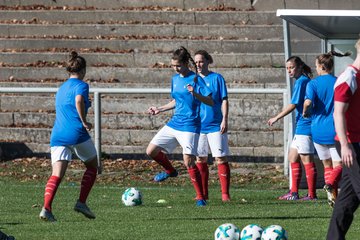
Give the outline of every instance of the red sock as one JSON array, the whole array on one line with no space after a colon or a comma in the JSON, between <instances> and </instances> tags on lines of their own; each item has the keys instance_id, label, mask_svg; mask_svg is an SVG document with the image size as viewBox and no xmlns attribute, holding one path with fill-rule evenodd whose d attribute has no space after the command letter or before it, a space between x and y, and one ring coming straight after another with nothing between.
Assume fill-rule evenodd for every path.
<instances>
[{"instance_id":1,"label":"red sock","mask_svg":"<svg viewBox=\"0 0 360 240\"><path fill-rule=\"evenodd\" d=\"M189 175L193 185L196 192L196 199L199 200L204 200L204 198L202 188L201 176L199 171L197 167L195 166L193 167L189 167L188 170Z\"/></svg>"},{"instance_id":2,"label":"red sock","mask_svg":"<svg viewBox=\"0 0 360 240\"><path fill-rule=\"evenodd\" d=\"M173 167L166 154L161 151L153 158L153 159L162 166L164 167L166 173L170 174L177 170Z\"/></svg>"},{"instance_id":3,"label":"red sock","mask_svg":"<svg viewBox=\"0 0 360 240\"><path fill-rule=\"evenodd\" d=\"M296 192L297 194L299 186L301 178L302 172L302 170L300 162L293 162L295 163L291 163L291 171L292 181L291 192Z\"/></svg>"},{"instance_id":4,"label":"red sock","mask_svg":"<svg viewBox=\"0 0 360 240\"><path fill-rule=\"evenodd\" d=\"M308 195L313 198L317 197L316 196L316 182L317 174L316 167L314 162L310 162L312 163L304 164L306 176L308 187Z\"/></svg>"},{"instance_id":5,"label":"red sock","mask_svg":"<svg viewBox=\"0 0 360 240\"><path fill-rule=\"evenodd\" d=\"M208 188L209 170L208 165L207 163L199 162L200 163L196 163L196 165L198 168L201 176L203 192L204 197L207 201L208 197Z\"/></svg>"},{"instance_id":6,"label":"red sock","mask_svg":"<svg viewBox=\"0 0 360 240\"><path fill-rule=\"evenodd\" d=\"M221 191L223 195L229 195L230 177L230 168L228 162L220 164L218 164L218 174L221 186Z\"/></svg>"},{"instance_id":7,"label":"red sock","mask_svg":"<svg viewBox=\"0 0 360 240\"><path fill-rule=\"evenodd\" d=\"M329 178L329 185L330 183L333 187L337 186L337 184L339 181L341 177L342 173L342 165L339 165L334 168L333 169Z\"/></svg>"},{"instance_id":8,"label":"red sock","mask_svg":"<svg viewBox=\"0 0 360 240\"><path fill-rule=\"evenodd\" d=\"M51 212L52 209L52 203L56 193L57 189L61 182L61 178L57 176L51 176L48 180L45 188L44 201L44 208Z\"/></svg>"},{"instance_id":9,"label":"red sock","mask_svg":"<svg viewBox=\"0 0 360 240\"><path fill-rule=\"evenodd\" d=\"M85 203L88 196L95 182L97 173L97 168L93 168L89 167L90 168L87 168L83 176L81 184L80 194L79 201L83 203Z\"/></svg>"},{"instance_id":10,"label":"red sock","mask_svg":"<svg viewBox=\"0 0 360 240\"><path fill-rule=\"evenodd\" d=\"M331 167L324 167L324 176L325 184L329 184L330 177L333 170L333 168Z\"/></svg>"}]
</instances>

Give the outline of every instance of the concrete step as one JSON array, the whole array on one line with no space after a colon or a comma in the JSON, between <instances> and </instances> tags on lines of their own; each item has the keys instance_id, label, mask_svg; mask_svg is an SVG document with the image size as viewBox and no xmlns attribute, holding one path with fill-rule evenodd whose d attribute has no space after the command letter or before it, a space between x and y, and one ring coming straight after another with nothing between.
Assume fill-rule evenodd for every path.
<instances>
[{"instance_id":1,"label":"concrete step","mask_svg":"<svg viewBox=\"0 0 360 240\"><path fill-rule=\"evenodd\" d=\"M31 52L35 50L48 51L55 51L58 49L68 52L73 48L81 52L86 51L109 52L122 50L126 50L158 52L170 52L182 45L190 50L197 49L204 49L210 52L225 53L283 53L283 40L280 39L276 40L198 40L182 39L166 40L162 39L152 40L104 40L100 39L96 40L86 39L33 39L29 38L19 39L14 39L0 38L0 44L3 50L12 51ZM292 51L299 53L316 53L321 52L321 47L320 40L299 41L292 42Z\"/></svg>"},{"instance_id":2,"label":"concrete step","mask_svg":"<svg viewBox=\"0 0 360 240\"><path fill-rule=\"evenodd\" d=\"M52 10L44 11L45 10L37 11L25 11L19 10L15 11L7 10L0 11L0 21L7 21L11 20L15 23L23 21L42 24L51 23L65 23L69 24L80 23L120 23L124 22L133 23L137 22L142 23L150 23L155 22L169 24L185 24L198 25L196 24L223 25L233 24L240 25L279 25L282 23L280 18L276 17L275 11L143 11L139 10L135 11L127 10L121 11L117 10L65 11Z\"/></svg>"},{"instance_id":3,"label":"concrete step","mask_svg":"<svg viewBox=\"0 0 360 240\"><path fill-rule=\"evenodd\" d=\"M164 87L169 86L171 77L174 73L173 69L165 68L130 68L108 67L88 67L86 78L94 81L101 82L101 81L121 84L142 83L149 86L160 85ZM239 82L276 83L285 81L285 68L213 68L213 71L221 73L228 83ZM3 67L0 74L0 80L3 81L10 79L18 81L22 79L27 82L32 81L41 82L45 79L52 79L50 78L63 79L67 76L63 67L59 67L55 68L51 67L40 67L36 68L26 67Z\"/></svg>"},{"instance_id":4,"label":"concrete step","mask_svg":"<svg viewBox=\"0 0 360 240\"><path fill-rule=\"evenodd\" d=\"M7 95L3 94L0 98L0 112L5 115L9 114L9 118L13 122L5 125L11 125L11 123L21 123L32 124L41 123L47 125L52 125L52 119L37 120L45 113L49 113L48 118L55 111L54 106L55 97L51 93L47 96L39 96L38 94L12 95ZM253 117L269 117L280 111L283 105L281 94L229 94L229 107L233 116L240 117L252 116ZM110 114L122 114L127 115L131 114L144 115L147 109L151 106L160 106L168 103L171 99L169 95L160 95L156 97L143 94L141 98L131 97L131 94L123 94L123 96L119 95L105 96L101 97L101 107L104 117ZM13 115L19 113L29 114L23 120L23 116ZM169 113L160 114L167 116L173 114L170 110ZM93 113L93 108L89 108L89 113Z\"/></svg>"},{"instance_id":5,"label":"concrete step","mask_svg":"<svg viewBox=\"0 0 360 240\"><path fill-rule=\"evenodd\" d=\"M137 53L133 52L131 53L80 53L87 61L88 66L99 65L106 65L113 66L117 64L129 67L152 67L157 64L166 66L170 66L169 59L172 55L169 53ZM213 58L214 62L211 67L221 68L238 67L257 67L285 67L285 63L284 54L280 53L225 53L221 54L217 53L210 53ZM41 62L54 63L65 63L68 59L69 53L53 52L28 52L20 53L0 52L0 63L16 66L21 66L25 64ZM294 55L298 56L311 67L315 67L314 60L317 55L313 53L303 54L294 53Z\"/></svg>"},{"instance_id":6,"label":"concrete step","mask_svg":"<svg viewBox=\"0 0 360 240\"><path fill-rule=\"evenodd\" d=\"M156 65L154 64L163 64L166 66L170 66L170 61L171 53L137 53L133 52L131 53L80 53L87 61L88 66L104 64L105 65L114 65L118 64L129 67L151 67ZM244 53L229 53L225 54L213 53L209 53L212 55L214 62L210 67L257 67L284 66L284 55L281 53ZM19 66L30 63L35 63L39 61L44 61L50 63L67 62L69 53L51 52L31 52L20 53L0 52L0 63L17 66ZM303 59L308 58L315 59L315 54L308 54L306 55L302 54L299 56Z\"/></svg>"},{"instance_id":7,"label":"concrete step","mask_svg":"<svg viewBox=\"0 0 360 240\"><path fill-rule=\"evenodd\" d=\"M242 10L251 9L251 0L199 0L195 1L191 0L174 0L170 1L164 0L134 0L130 1L126 0L109 0L105 1L91 0L58 0L54 1L42 0L0 0L0 5L9 6L28 6L37 5L44 6L61 7L66 6L73 7L88 8L105 9L134 8L147 7L151 6L156 7L156 6L178 10L184 9L203 8L221 6L227 8L244 9Z\"/></svg>"},{"instance_id":8,"label":"concrete step","mask_svg":"<svg viewBox=\"0 0 360 240\"><path fill-rule=\"evenodd\" d=\"M234 147L282 147L282 131L235 131L233 132L229 132L229 146ZM116 130L112 129L102 129L102 144L110 145L133 146L143 146L145 148L158 131L159 130L149 130L119 129ZM50 140L51 128L30 128L0 127L1 141L9 141L11 142L16 141L25 143L29 142L34 143L47 144ZM90 134L93 135L93 130Z\"/></svg>"},{"instance_id":9,"label":"concrete step","mask_svg":"<svg viewBox=\"0 0 360 240\"><path fill-rule=\"evenodd\" d=\"M138 106L140 103L135 104L131 103L137 109L127 113L122 107L119 113L104 113L107 109L102 107L102 121L101 125L103 129L138 129L147 130L158 129L171 119L172 112L164 113L157 116L151 116L145 113L146 109L153 105L159 106L158 102L151 105L143 103L142 108ZM229 131L236 131L240 130L247 131L252 131L263 130L268 131L270 128L266 124L268 119L278 113L274 110L281 110L276 101L277 105L260 116L253 111L257 110L261 110L269 106L269 102L265 102L263 107L252 105L254 106L245 108L246 103L243 101L238 102L230 100L231 111L229 118ZM50 113L43 109L39 106L42 112L0 112L0 127L29 127L40 128L38 127L50 128L53 126L55 118L55 113ZM278 131L282 129L282 122L271 128ZM94 115L90 113L87 118L89 122L94 123ZM234 108L235 105L242 105L242 108ZM16 104L12 108L13 109L17 108ZM125 101L122 105L126 105Z\"/></svg>"},{"instance_id":10,"label":"concrete step","mask_svg":"<svg viewBox=\"0 0 360 240\"><path fill-rule=\"evenodd\" d=\"M114 38L125 36L144 36L167 37L207 37L229 39L277 39L282 37L282 25L276 25L271 26L263 25L246 25L242 26L232 25L165 25L143 24L70 24L50 24L46 25L32 24L20 25L22 24L0 24L0 37L43 37L44 35L49 36L70 36L74 39L74 36L84 39L90 38L94 39L108 36Z\"/></svg>"}]
</instances>

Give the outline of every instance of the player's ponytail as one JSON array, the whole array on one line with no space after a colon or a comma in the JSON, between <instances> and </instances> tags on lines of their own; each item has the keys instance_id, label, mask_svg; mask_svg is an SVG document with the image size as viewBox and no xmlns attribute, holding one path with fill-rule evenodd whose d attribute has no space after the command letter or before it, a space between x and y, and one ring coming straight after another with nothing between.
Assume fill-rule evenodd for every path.
<instances>
[{"instance_id":1,"label":"player's ponytail","mask_svg":"<svg viewBox=\"0 0 360 240\"><path fill-rule=\"evenodd\" d=\"M191 64L195 71L196 76L197 76L198 72L197 67L195 63L195 62L191 56L191 55L187 49L185 47L181 46L181 47L173 52L172 60L178 60L180 63L188 65ZM195 76L194 81L195 83L197 80L197 78Z\"/></svg>"},{"instance_id":2,"label":"player's ponytail","mask_svg":"<svg viewBox=\"0 0 360 240\"><path fill-rule=\"evenodd\" d=\"M321 65L322 69L323 70L329 73L333 71L334 64L334 60L333 58L334 56L339 57L350 56L351 54L351 52L347 52L343 54L339 53L335 51L330 51L330 52L322 54L316 57L316 59L319 65Z\"/></svg>"},{"instance_id":3,"label":"player's ponytail","mask_svg":"<svg viewBox=\"0 0 360 240\"><path fill-rule=\"evenodd\" d=\"M76 51L72 51L70 54L70 58L67 64L66 70L70 73L78 73L85 69L86 69L86 61L83 57L79 56L77 52Z\"/></svg>"}]
</instances>

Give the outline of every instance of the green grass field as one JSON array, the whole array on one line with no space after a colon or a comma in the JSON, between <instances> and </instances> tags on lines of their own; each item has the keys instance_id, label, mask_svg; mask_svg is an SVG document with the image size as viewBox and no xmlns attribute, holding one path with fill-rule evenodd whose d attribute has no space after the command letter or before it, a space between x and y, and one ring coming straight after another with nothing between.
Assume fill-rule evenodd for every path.
<instances>
[{"instance_id":1,"label":"green grass field","mask_svg":"<svg viewBox=\"0 0 360 240\"><path fill-rule=\"evenodd\" d=\"M160 184L142 180L134 180L128 175L129 181L120 182L100 180L95 186L88 200L88 205L98 217L93 221L72 210L79 193L79 183L76 179L66 178L59 189L53 205L53 212L58 221L54 223L43 222L38 217L42 205L45 179L25 180L21 176L32 173L27 170L22 170L17 177L6 175L3 173L16 170L11 163L1 169L0 184L0 230L8 234L15 236L17 240L44 239L125 239L184 240L198 239L214 240L214 232L219 225L229 222L235 224L241 229L248 224L255 223L264 227L273 224L278 224L282 226L288 231L289 239L299 240L304 239L310 240L325 239L327 229L332 209L326 204L325 195L322 190L318 190L319 201L313 202L289 202L276 200L277 196L287 191L281 187L284 181L280 180L275 184L271 184L268 178L264 177L258 178L256 182L252 181L242 184L233 183L231 189L232 201L228 203L222 203L218 185L216 181L210 181L210 199L207 207L196 207L193 199L194 191L185 173L183 177ZM135 207L125 207L121 202L121 194L129 186L134 186L139 188L143 194L143 205ZM360 220L356 218L348 234L347 239L358 239L358 233L360 229ZM156 203L160 199L164 199L168 202L164 204ZM234 182L238 176L234 173ZM300 194L304 195L306 191L302 190ZM153 171L147 172L152 175ZM183 178L184 182L179 181Z\"/></svg>"}]
</instances>

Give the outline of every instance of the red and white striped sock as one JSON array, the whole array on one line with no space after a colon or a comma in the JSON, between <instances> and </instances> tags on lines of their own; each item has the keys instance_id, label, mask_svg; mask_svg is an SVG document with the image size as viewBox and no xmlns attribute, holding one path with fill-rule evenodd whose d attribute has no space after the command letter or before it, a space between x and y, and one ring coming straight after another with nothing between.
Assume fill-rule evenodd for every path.
<instances>
[{"instance_id":1,"label":"red and white striped sock","mask_svg":"<svg viewBox=\"0 0 360 240\"><path fill-rule=\"evenodd\" d=\"M51 212L52 208L52 203L54 199L57 189L61 182L61 178L53 175L52 177L51 175L47 182L45 189L44 198L44 208Z\"/></svg>"},{"instance_id":2,"label":"red and white striped sock","mask_svg":"<svg viewBox=\"0 0 360 240\"><path fill-rule=\"evenodd\" d=\"M295 163L291 163L291 171L292 181L291 192L296 192L297 194L299 186L301 178L302 172L301 163L299 162L293 162Z\"/></svg>"},{"instance_id":3,"label":"red and white striped sock","mask_svg":"<svg viewBox=\"0 0 360 240\"><path fill-rule=\"evenodd\" d=\"M205 163L201 162L199 162L195 164L198 167L201 177L203 192L204 197L207 201L208 197L208 188L209 170L208 165L205 161Z\"/></svg>"},{"instance_id":4,"label":"red and white striped sock","mask_svg":"<svg viewBox=\"0 0 360 240\"><path fill-rule=\"evenodd\" d=\"M93 167L88 167L84 173L81 184L80 194L79 201L83 203L85 203L90 192L95 182L97 174L97 168Z\"/></svg>"}]
</instances>

